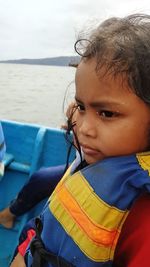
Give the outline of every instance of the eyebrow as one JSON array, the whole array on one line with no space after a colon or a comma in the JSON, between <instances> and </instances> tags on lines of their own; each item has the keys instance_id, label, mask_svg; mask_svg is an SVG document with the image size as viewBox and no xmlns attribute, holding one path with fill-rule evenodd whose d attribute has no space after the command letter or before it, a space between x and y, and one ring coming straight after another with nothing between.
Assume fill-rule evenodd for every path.
<instances>
[{"instance_id":1,"label":"eyebrow","mask_svg":"<svg viewBox=\"0 0 150 267\"><path fill-rule=\"evenodd\" d=\"M88 104L92 107L98 108L98 107L102 108L109 107L107 106L112 107L118 108L122 106L120 103L113 101L94 101L96 102L92 102ZM80 103L83 104L84 104L82 101L75 96L75 100Z\"/></svg>"}]
</instances>

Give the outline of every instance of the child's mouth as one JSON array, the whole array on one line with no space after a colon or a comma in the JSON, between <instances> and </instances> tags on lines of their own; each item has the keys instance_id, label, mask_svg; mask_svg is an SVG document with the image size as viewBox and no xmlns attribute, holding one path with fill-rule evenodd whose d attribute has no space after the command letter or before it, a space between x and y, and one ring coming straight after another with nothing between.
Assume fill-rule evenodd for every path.
<instances>
[{"instance_id":1,"label":"child's mouth","mask_svg":"<svg viewBox=\"0 0 150 267\"><path fill-rule=\"evenodd\" d=\"M88 155L93 156L98 154L100 152L96 150L87 146L81 146L82 148L83 153L86 155Z\"/></svg>"}]
</instances>

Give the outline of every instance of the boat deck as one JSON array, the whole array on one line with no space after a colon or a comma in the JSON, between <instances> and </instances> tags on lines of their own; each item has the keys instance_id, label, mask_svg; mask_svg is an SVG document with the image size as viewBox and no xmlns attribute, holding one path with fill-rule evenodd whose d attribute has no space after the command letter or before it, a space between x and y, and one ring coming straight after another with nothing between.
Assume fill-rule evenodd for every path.
<instances>
[{"instance_id":1,"label":"boat deck","mask_svg":"<svg viewBox=\"0 0 150 267\"><path fill-rule=\"evenodd\" d=\"M0 183L0 211L4 208L9 205L10 201L14 199L19 191L26 182L28 181L31 174L42 167L54 166L66 163L68 144L64 137L64 131L62 130L51 128L35 125L25 123L21 123L9 121L2 121L2 125L6 142L6 147L7 149L4 161L6 167L5 170L5 175L1 178ZM46 199L40 203L33 209L29 212L24 215L19 217L16 221L12 229L7 229L0 224L0 267L9 267L10 262L11 260L21 231L26 222L31 218L38 215L44 204L45 204ZM70 162L74 159L75 155L74 151L71 152Z\"/></svg>"}]
</instances>

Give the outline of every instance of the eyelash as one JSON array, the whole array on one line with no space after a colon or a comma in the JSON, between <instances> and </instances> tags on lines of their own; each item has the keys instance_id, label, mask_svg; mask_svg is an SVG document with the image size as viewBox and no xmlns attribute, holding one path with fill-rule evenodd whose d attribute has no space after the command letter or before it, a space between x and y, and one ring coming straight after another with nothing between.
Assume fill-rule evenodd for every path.
<instances>
[{"instance_id":1,"label":"eyelash","mask_svg":"<svg viewBox=\"0 0 150 267\"><path fill-rule=\"evenodd\" d=\"M110 119L109 118L117 117L119 115L117 114L119 113L108 110L103 110L95 112L101 117ZM84 112L85 110L84 106L81 104L77 104L76 107L80 113Z\"/></svg>"},{"instance_id":2,"label":"eyelash","mask_svg":"<svg viewBox=\"0 0 150 267\"><path fill-rule=\"evenodd\" d=\"M76 108L77 108L79 112L83 112L85 110L84 106L80 104L76 104Z\"/></svg>"},{"instance_id":3,"label":"eyelash","mask_svg":"<svg viewBox=\"0 0 150 267\"><path fill-rule=\"evenodd\" d=\"M112 111L105 110L101 110L103 111L97 112L99 116L107 118L112 118L117 116L117 113Z\"/></svg>"}]
</instances>

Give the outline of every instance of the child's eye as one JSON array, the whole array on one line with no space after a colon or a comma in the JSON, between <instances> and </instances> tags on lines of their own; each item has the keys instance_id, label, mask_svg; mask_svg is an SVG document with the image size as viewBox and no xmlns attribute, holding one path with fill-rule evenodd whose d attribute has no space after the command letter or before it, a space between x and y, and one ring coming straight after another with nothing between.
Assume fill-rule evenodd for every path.
<instances>
[{"instance_id":1,"label":"child's eye","mask_svg":"<svg viewBox=\"0 0 150 267\"><path fill-rule=\"evenodd\" d=\"M112 111L105 110L101 110L103 111L98 112L99 116L109 118L116 117L117 115L117 113Z\"/></svg>"},{"instance_id":2,"label":"child's eye","mask_svg":"<svg viewBox=\"0 0 150 267\"><path fill-rule=\"evenodd\" d=\"M77 104L76 106L79 112L81 112L85 111L85 107L81 104Z\"/></svg>"}]
</instances>

